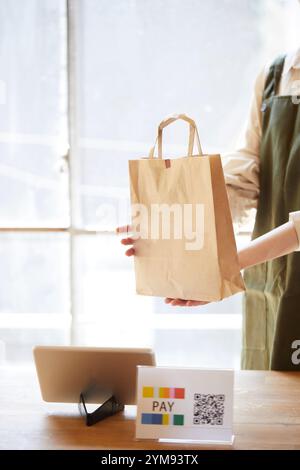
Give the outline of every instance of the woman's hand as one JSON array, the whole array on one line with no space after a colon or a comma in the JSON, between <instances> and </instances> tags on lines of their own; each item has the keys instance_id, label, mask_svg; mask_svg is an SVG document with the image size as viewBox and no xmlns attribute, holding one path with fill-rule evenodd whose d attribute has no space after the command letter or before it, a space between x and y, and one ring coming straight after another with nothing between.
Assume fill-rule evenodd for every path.
<instances>
[{"instance_id":1,"label":"woman's hand","mask_svg":"<svg viewBox=\"0 0 300 470\"><path fill-rule=\"evenodd\" d=\"M135 254L134 247L134 242L135 240L131 237L128 236L131 231L131 227L128 225L120 227L119 226L116 230L117 234L123 234L123 233L127 235L126 238L121 239L121 244L126 246L130 246L130 248L126 250L125 255L128 256L132 256Z\"/></svg>"},{"instance_id":2,"label":"woman's hand","mask_svg":"<svg viewBox=\"0 0 300 470\"><path fill-rule=\"evenodd\" d=\"M135 253L134 245L135 239L128 234L132 231L130 224L125 226L119 227L116 230L117 234L126 234L126 237L121 239L121 244L130 247L126 250L125 255L129 257L134 255ZM165 303L172 306L189 307L195 307L205 305L209 302L200 301L188 300L178 299L166 298Z\"/></svg>"}]
</instances>

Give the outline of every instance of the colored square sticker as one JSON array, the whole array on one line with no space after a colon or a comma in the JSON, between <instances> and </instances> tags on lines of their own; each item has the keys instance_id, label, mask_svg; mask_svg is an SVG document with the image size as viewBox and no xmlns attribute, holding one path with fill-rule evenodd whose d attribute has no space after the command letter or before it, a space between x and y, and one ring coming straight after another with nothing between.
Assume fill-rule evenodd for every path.
<instances>
[{"instance_id":1,"label":"colored square sticker","mask_svg":"<svg viewBox=\"0 0 300 470\"><path fill-rule=\"evenodd\" d=\"M162 424L165 425L169 425L169 415L167 414L163 414L163 420Z\"/></svg>"},{"instance_id":2,"label":"colored square sticker","mask_svg":"<svg viewBox=\"0 0 300 470\"><path fill-rule=\"evenodd\" d=\"M184 399L185 397L185 389L183 388L175 388L175 394L174 398L179 399Z\"/></svg>"},{"instance_id":3,"label":"colored square sticker","mask_svg":"<svg viewBox=\"0 0 300 470\"><path fill-rule=\"evenodd\" d=\"M182 426L184 425L184 415L174 415L173 418L173 425Z\"/></svg>"},{"instance_id":4,"label":"colored square sticker","mask_svg":"<svg viewBox=\"0 0 300 470\"><path fill-rule=\"evenodd\" d=\"M153 387L149 387L145 386L144 388L143 386L143 397L146 398L153 398L154 396L154 389Z\"/></svg>"},{"instance_id":5,"label":"colored square sticker","mask_svg":"<svg viewBox=\"0 0 300 470\"><path fill-rule=\"evenodd\" d=\"M165 387L161 387L160 389L159 387L159 398L169 398L170 396L170 389Z\"/></svg>"}]
</instances>

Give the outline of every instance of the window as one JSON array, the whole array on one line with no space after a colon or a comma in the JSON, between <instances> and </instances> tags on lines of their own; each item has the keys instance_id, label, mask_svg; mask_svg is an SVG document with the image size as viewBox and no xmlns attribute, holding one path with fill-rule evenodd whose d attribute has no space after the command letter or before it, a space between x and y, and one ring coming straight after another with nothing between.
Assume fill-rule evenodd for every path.
<instances>
[{"instance_id":1,"label":"window","mask_svg":"<svg viewBox=\"0 0 300 470\"><path fill-rule=\"evenodd\" d=\"M0 43L0 227L0 362L22 362L31 360L31 349L34 344L73 344L107 346L154 346L159 364L223 367L238 367L241 336L241 296L197 310L172 310L159 299L135 296L132 264L125 256L113 228L129 220L127 159L146 155L154 140L158 121L170 112L186 112L197 120L204 150L222 152L234 148L236 139L246 118L255 76L265 63L277 54L297 46L300 9L296 0L115 0L0 0L0 27L2 39ZM165 153L178 155L185 151L186 129L182 124L166 132Z\"/></svg>"}]
</instances>

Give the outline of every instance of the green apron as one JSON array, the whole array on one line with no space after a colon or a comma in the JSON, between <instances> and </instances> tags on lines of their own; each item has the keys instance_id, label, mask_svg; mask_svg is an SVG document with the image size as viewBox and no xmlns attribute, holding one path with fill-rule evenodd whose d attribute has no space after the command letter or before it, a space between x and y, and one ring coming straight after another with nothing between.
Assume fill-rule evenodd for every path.
<instances>
[{"instance_id":1,"label":"green apron","mask_svg":"<svg viewBox=\"0 0 300 470\"><path fill-rule=\"evenodd\" d=\"M245 270L245 281L247 290L244 299L242 369L300 370L300 366L292 362L293 349L291 344L296 340L300 340L300 253L296 252L288 256ZM300 210L300 108L298 104L294 104L291 96L277 96L278 89L284 65L285 57L280 57L272 65L266 80L262 105L262 139L260 153L260 194L253 237L256 238L288 221L290 212Z\"/></svg>"}]
</instances>

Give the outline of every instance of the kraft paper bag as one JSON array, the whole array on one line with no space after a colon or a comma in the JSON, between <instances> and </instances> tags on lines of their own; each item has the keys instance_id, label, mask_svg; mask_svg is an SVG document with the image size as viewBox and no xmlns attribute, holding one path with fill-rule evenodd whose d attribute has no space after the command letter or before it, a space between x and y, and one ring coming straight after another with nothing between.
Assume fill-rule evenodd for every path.
<instances>
[{"instance_id":1,"label":"kraft paper bag","mask_svg":"<svg viewBox=\"0 0 300 470\"><path fill-rule=\"evenodd\" d=\"M203 155L195 122L184 114L167 117L159 126L155 145L150 151L148 158L129 161L132 216L132 229L135 240L135 264L136 290L138 294L201 301L217 301L244 290L244 284L240 271L230 211L221 162L220 155ZM188 152L188 156L174 159L162 159L162 133L164 128L178 119L186 121L190 126ZM194 140L198 147L198 154L193 156ZM158 143L158 159L153 156Z\"/></svg>"}]
</instances>

